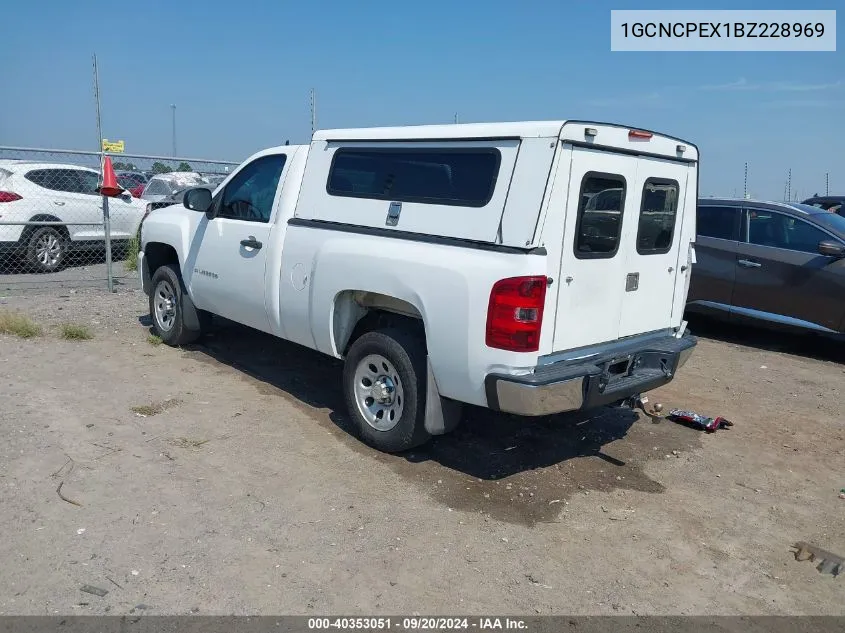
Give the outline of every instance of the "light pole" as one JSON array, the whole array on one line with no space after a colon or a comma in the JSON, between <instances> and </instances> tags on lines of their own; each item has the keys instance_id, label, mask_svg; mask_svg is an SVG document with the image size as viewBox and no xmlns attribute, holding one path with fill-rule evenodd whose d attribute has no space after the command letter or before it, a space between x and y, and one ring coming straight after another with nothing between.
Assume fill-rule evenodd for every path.
<instances>
[{"instance_id":1,"label":"light pole","mask_svg":"<svg viewBox=\"0 0 845 633\"><path fill-rule=\"evenodd\" d=\"M172 153L173 157L177 157L176 124L176 107L175 103L170 105L172 112Z\"/></svg>"}]
</instances>

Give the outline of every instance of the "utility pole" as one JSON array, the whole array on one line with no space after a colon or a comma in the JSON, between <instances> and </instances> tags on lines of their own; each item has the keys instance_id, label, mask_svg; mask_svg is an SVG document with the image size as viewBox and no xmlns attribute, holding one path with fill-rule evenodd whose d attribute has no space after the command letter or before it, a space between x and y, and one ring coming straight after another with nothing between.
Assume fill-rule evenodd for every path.
<instances>
[{"instance_id":1,"label":"utility pole","mask_svg":"<svg viewBox=\"0 0 845 633\"><path fill-rule=\"evenodd\" d=\"M746 160L745 164L744 173L744 192L743 199L748 199L748 192L747 188L748 178L748 163Z\"/></svg>"},{"instance_id":2,"label":"utility pole","mask_svg":"<svg viewBox=\"0 0 845 633\"><path fill-rule=\"evenodd\" d=\"M311 125L311 131L312 139L316 129L316 101L315 90L312 88L310 91L310 103Z\"/></svg>"},{"instance_id":3,"label":"utility pole","mask_svg":"<svg viewBox=\"0 0 845 633\"><path fill-rule=\"evenodd\" d=\"M787 201L791 201L791 167L788 171L787 188Z\"/></svg>"},{"instance_id":4,"label":"utility pole","mask_svg":"<svg viewBox=\"0 0 845 633\"><path fill-rule=\"evenodd\" d=\"M173 157L177 157L177 151L176 118L176 107L175 103L170 105L172 112L172 153Z\"/></svg>"},{"instance_id":5,"label":"utility pole","mask_svg":"<svg viewBox=\"0 0 845 633\"><path fill-rule=\"evenodd\" d=\"M458 117L458 113L455 113L454 118L454 123L457 124L458 124L459 120Z\"/></svg>"},{"instance_id":6,"label":"utility pole","mask_svg":"<svg viewBox=\"0 0 845 633\"><path fill-rule=\"evenodd\" d=\"M825 195L827 196L831 195L829 193L829 172L826 172L825 177L826 184L825 187Z\"/></svg>"},{"instance_id":7,"label":"utility pole","mask_svg":"<svg viewBox=\"0 0 845 633\"><path fill-rule=\"evenodd\" d=\"M111 239L110 224L109 201L107 196L102 195L103 221L105 248L105 253L107 269L107 287L109 292L114 292L112 265ZM105 154L103 149L100 104L99 81L96 53L93 57L94 92L96 107L96 117L98 140L99 143L98 150L100 154L100 173L104 175L104 166Z\"/></svg>"},{"instance_id":8,"label":"utility pole","mask_svg":"<svg viewBox=\"0 0 845 633\"><path fill-rule=\"evenodd\" d=\"M101 163L100 167L102 170L103 156L103 150L101 122L100 104L97 57L95 53L93 59L94 89L94 95L96 107L96 124L98 140L97 150L101 155Z\"/></svg>"}]
</instances>

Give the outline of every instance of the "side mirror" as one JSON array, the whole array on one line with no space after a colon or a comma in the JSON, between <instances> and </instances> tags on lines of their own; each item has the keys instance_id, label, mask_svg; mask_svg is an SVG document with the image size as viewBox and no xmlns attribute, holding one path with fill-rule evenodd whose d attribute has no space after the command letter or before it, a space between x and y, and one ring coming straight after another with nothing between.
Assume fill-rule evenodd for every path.
<instances>
[{"instance_id":1,"label":"side mirror","mask_svg":"<svg viewBox=\"0 0 845 633\"><path fill-rule=\"evenodd\" d=\"M188 209L204 213L208 212L212 205L212 196L210 190L203 188L196 189L192 189L186 192L183 199L184 206Z\"/></svg>"},{"instance_id":2,"label":"side mirror","mask_svg":"<svg viewBox=\"0 0 845 633\"><path fill-rule=\"evenodd\" d=\"M840 258L845 257L845 245L832 240L823 240L818 245L818 252L823 255Z\"/></svg>"}]
</instances>

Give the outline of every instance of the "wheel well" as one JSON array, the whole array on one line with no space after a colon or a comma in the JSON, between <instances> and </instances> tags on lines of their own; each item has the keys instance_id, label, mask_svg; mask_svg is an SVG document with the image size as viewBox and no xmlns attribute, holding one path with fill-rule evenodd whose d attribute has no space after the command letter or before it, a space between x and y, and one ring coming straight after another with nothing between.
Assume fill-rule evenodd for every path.
<instances>
[{"instance_id":1,"label":"wheel well","mask_svg":"<svg viewBox=\"0 0 845 633\"><path fill-rule=\"evenodd\" d=\"M388 327L401 327L417 333L425 341L425 328L422 316L415 306L401 299L373 292L348 290L340 293L335 301L333 325L336 350L345 357L351 345L365 333Z\"/></svg>"},{"instance_id":2,"label":"wheel well","mask_svg":"<svg viewBox=\"0 0 845 633\"><path fill-rule=\"evenodd\" d=\"M38 214L29 219L30 222L62 222L58 217L47 214ZM42 227L35 225L27 225L21 234L20 241L25 242L34 231ZM66 225L60 226L53 226L57 231L63 234L68 239L70 235Z\"/></svg>"},{"instance_id":3,"label":"wheel well","mask_svg":"<svg viewBox=\"0 0 845 633\"><path fill-rule=\"evenodd\" d=\"M149 269L150 277L154 274L156 270L162 266L169 264L174 264L179 266L179 260L176 250L171 246L167 244L155 242L151 242L144 245L144 255Z\"/></svg>"}]
</instances>

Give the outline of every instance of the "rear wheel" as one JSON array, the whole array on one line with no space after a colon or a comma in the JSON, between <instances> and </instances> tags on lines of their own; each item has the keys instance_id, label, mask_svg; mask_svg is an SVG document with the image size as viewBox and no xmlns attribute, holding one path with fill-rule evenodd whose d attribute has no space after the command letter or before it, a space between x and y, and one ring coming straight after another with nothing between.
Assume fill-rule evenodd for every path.
<instances>
[{"instance_id":1,"label":"rear wheel","mask_svg":"<svg viewBox=\"0 0 845 633\"><path fill-rule=\"evenodd\" d=\"M343 377L343 387L348 410L363 441L379 450L391 453L404 451L424 443L431 438L424 426L426 382L425 346L419 338L400 329L390 328L364 334L353 343L346 358Z\"/></svg>"},{"instance_id":2,"label":"rear wheel","mask_svg":"<svg viewBox=\"0 0 845 633\"><path fill-rule=\"evenodd\" d=\"M183 345L194 341L199 338L202 333L202 327L198 330L188 329L185 324L183 311L185 292L180 272L175 265L165 265L158 268L153 275L151 282L152 290L149 297L149 307L155 333L165 343L172 346Z\"/></svg>"},{"instance_id":3,"label":"rear wheel","mask_svg":"<svg viewBox=\"0 0 845 633\"><path fill-rule=\"evenodd\" d=\"M38 272L47 273L59 270L65 262L68 247L66 236L56 228L48 226L37 228L31 233L27 241L26 259L29 265Z\"/></svg>"}]
</instances>

